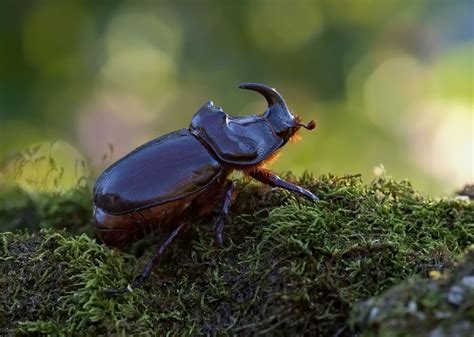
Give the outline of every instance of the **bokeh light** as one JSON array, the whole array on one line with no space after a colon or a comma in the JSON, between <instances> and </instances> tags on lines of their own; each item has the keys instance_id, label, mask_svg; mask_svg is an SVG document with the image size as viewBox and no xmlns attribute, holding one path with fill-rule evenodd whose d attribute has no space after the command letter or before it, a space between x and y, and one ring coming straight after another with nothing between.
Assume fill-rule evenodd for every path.
<instances>
[{"instance_id":1,"label":"bokeh light","mask_svg":"<svg viewBox=\"0 0 474 337\"><path fill-rule=\"evenodd\" d=\"M0 2L0 41L3 47L0 59L0 185L18 183L30 192L39 186L24 183L45 170L29 168L22 182L11 175L11 162L38 145L54 144L58 164L63 165L65 179L57 182L64 188L74 187L76 161L85 162L92 179L116 159L150 139L188 125L193 113L210 99L229 113L237 115L260 114L265 110L265 101L256 94L239 91L238 83L253 81L272 85L281 92L292 110L306 121L314 119L318 125L313 132L301 130L301 142L288 144L272 167L277 171L292 171L298 175L307 170L316 174L362 173L365 180L370 181L381 168L397 179L409 179L419 190L436 195L450 195L465 184L473 182L474 143L474 36L473 3L467 0L446 2L416 1L308 1L260 0L244 2L132 2L128 1L66 2Z\"/></svg>"},{"instance_id":2,"label":"bokeh light","mask_svg":"<svg viewBox=\"0 0 474 337\"><path fill-rule=\"evenodd\" d=\"M114 91L119 93L137 96L151 104L156 104L174 89L176 85L176 75L177 67L176 60L180 57L181 43L181 27L177 21L171 20L170 15L161 15L166 18L165 22L155 13L144 8L130 8L124 5L113 17L107 27L104 37L106 59L99 74L99 87Z\"/></svg>"},{"instance_id":3,"label":"bokeh light","mask_svg":"<svg viewBox=\"0 0 474 337\"><path fill-rule=\"evenodd\" d=\"M91 173L88 164L85 159L75 147L64 141L46 141L37 144L33 144L21 152L16 153L14 157L10 158L4 170L7 180L9 184L14 183L30 193L41 192L51 192L56 193L65 191L72 188L83 187L90 183Z\"/></svg>"},{"instance_id":4,"label":"bokeh light","mask_svg":"<svg viewBox=\"0 0 474 337\"><path fill-rule=\"evenodd\" d=\"M318 7L316 2L307 1L292 3L284 1L258 0L254 2L253 5L248 7L248 23L251 34L258 48L267 51L268 53L277 52L293 51L302 47L321 32L323 25L323 18Z\"/></svg>"}]
</instances>

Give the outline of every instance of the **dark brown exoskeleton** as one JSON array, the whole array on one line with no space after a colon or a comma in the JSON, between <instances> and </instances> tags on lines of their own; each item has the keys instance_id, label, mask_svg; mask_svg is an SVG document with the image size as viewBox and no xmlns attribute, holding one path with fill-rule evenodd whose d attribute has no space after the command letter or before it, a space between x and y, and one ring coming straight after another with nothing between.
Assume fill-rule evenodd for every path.
<instances>
[{"instance_id":1,"label":"dark brown exoskeleton","mask_svg":"<svg viewBox=\"0 0 474 337\"><path fill-rule=\"evenodd\" d=\"M267 99L268 107L264 114L241 117L230 116L210 101L196 112L189 127L168 134L144 144L113 164L98 178L94 188L94 204L93 221L98 237L107 245L121 249L153 232L171 231L170 235L158 249L141 274L129 285L128 290L140 286L149 275L165 249L185 228L190 219L215 214L215 230L217 243L223 244L222 234L234 193L234 183L226 179L232 171L239 170L262 183L292 191L312 200L319 200L314 194L299 186L283 180L263 166L302 127L312 131L316 124L311 120L306 126L290 112L283 98L275 89L256 83L243 83L240 88L257 91ZM127 289L117 289L110 292L121 292Z\"/></svg>"}]
</instances>

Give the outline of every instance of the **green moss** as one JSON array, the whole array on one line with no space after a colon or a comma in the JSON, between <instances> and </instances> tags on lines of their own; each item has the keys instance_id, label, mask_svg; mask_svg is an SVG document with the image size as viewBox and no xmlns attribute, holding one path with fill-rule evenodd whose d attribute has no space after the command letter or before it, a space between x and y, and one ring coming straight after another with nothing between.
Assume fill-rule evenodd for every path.
<instances>
[{"instance_id":1,"label":"green moss","mask_svg":"<svg viewBox=\"0 0 474 337\"><path fill-rule=\"evenodd\" d=\"M433 200L414 191L408 182L396 182L383 177L368 185L363 184L357 176L313 178L305 174L300 182L321 197L321 202L313 203L295 197L284 191L248 184L238 186L240 194L232 210L231 218L225 229L225 242L223 248L215 244L210 220L197 221L185 236L172 245L144 287L124 296L108 297L101 290L106 287L124 287L139 272L151 254L151 250L138 259L131 255L113 256L112 251L85 235L75 236L53 230L44 230L40 233L20 232L1 234L0 287L6 291L0 305L0 326L4 331L56 333L121 334L150 334L191 335L199 334L240 335L297 335L346 336L351 333L346 319L357 302L380 294L390 287L414 275L425 278L429 271L451 268L457 254L474 241L474 207L472 203L451 199ZM90 210L80 206L91 202L85 194L69 208L56 207L52 217L39 216L39 221L57 228L77 216L78 222L86 221ZM61 204L62 198L58 196L52 204Z\"/></svg>"},{"instance_id":2,"label":"green moss","mask_svg":"<svg viewBox=\"0 0 474 337\"><path fill-rule=\"evenodd\" d=\"M82 189L70 190L62 194L49 194L43 193L36 197L36 203L39 221L41 228L47 228L66 229L71 234L79 234L86 233L93 236L93 229L90 222L92 214L92 192L87 188L80 188Z\"/></svg>"},{"instance_id":3,"label":"green moss","mask_svg":"<svg viewBox=\"0 0 474 337\"><path fill-rule=\"evenodd\" d=\"M4 231L11 231L15 229L22 229L27 228L34 231L44 228L66 229L70 234L80 234L86 232L91 235L93 234L92 229L90 225L92 197L91 192L88 188L82 188L65 191L64 193L47 193L29 194L19 189L10 189L0 192L0 228Z\"/></svg>"},{"instance_id":4,"label":"green moss","mask_svg":"<svg viewBox=\"0 0 474 337\"><path fill-rule=\"evenodd\" d=\"M97 245L94 241L85 235L70 238L63 233L50 230L44 230L37 234L19 233L15 234L6 232L1 235L2 246L0 286L3 294L0 304L1 322L3 329L14 328L16 332L67 333L77 332L102 333L133 329L146 313L146 308L136 306L138 293L112 301L108 300L102 290L105 285L117 280L117 276L132 277L131 272L126 265L127 257L114 256L110 250L101 245Z\"/></svg>"},{"instance_id":5,"label":"green moss","mask_svg":"<svg viewBox=\"0 0 474 337\"><path fill-rule=\"evenodd\" d=\"M377 298L373 298L356 306L351 318L353 324L364 332L361 336L370 337L400 337L417 336L424 337L437 336L441 337L448 336L462 336L471 337L474 330L474 245L463 257L458 267L443 274L433 273L434 279L424 279L416 277L392 288Z\"/></svg>"}]
</instances>

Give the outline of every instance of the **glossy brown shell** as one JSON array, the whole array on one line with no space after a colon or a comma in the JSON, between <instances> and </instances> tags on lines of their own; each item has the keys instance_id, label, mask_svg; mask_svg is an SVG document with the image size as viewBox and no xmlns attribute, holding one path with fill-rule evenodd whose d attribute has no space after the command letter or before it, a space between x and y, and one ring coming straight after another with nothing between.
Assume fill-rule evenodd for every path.
<instances>
[{"instance_id":1,"label":"glossy brown shell","mask_svg":"<svg viewBox=\"0 0 474 337\"><path fill-rule=\"evenodd\" d=\"M198 192L209 186L221 175L223 168L219 162L187 128L163 136L144 144L116 162L102 173L94 186L94 205L109 214L119 214L128 213L180 199Z\"/></svg>"},{"instance_id":2,"label":"glossy brown shell","mask_svg":"<svg viewBox=\"0 0 474 337\"><path fill-rule=\"evenodd\" d=\"M153 232L168 232L181 223L212 213L222 198L223 187L226 181L226 174L224 173L214 181L212 185L194 194L189 195L176 200L129 212L120 214L111 214L96 206L94 207L92 220L98 237L106 244L119 249L123 249L129 244L134 242Z\"/></svg>"}]
</instances>

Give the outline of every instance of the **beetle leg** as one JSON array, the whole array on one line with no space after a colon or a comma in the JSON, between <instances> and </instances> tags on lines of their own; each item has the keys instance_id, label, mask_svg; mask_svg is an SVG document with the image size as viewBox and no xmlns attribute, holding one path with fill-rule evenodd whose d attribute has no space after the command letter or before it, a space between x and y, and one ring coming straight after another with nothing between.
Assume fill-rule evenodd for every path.
<instances>
[{"instance_id":1,"label":"beetle leg","mask_svg":"<svg viewBox=\"0 0 474 337\"><path fill-rule=\"evenodd\" d=\"M105 292L109 294L116 294L133 291L133 289L141 286L144 282L150 275L153 269L154 265L158 263L167 246L172 243L175 238L183 231L187 229L188 225L183 223L174 230L167 238L157 249L155 253L143 270L141 274L136 277L131 284L129 284L126 288L118 289L106 289Z\"/></svg>"},{"instance_id":2,"label":"beetle leg","mask_svg":"<svg viewBox=\"0 0 474 337\"><path fill-rule=\"evenodd\" d=\"M223 234L222 236L224 226L227 221L229 212L230 205L232 204L234 191L234 183L229 180L225 186L224 195L224 201L222 207L217 216L215 226L215 230L216 240L221 246L223 243Z\"/></svg>"},{"instance_id":3,"label":"beetle leg","mask_svg":"<svg viewBox=\"0 0 474 337\"><path fill-rule=\"evenodd\" d=\"M263 183L273 187L278 187L294 192L298 193L303 196L311 200L317 201L319 198L311 192L295 184L286 181L282 179L271 171L256 168L248 173L251 177Z\"/></svg>"}]
</instances>

